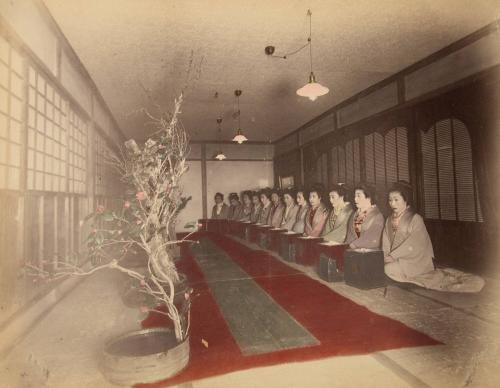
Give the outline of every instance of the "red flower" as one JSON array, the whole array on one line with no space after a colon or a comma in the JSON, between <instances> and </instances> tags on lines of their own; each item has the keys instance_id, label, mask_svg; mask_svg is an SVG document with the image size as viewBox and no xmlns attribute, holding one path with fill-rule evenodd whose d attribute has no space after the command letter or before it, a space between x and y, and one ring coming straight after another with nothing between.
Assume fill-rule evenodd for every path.
<instances>
[{"instance_id":1,"label":"red flower","mask_svg":"<svg viewBox=\"0 0 500 388\"><path fill-rule=\"evenodd\" d=\"M145 199L146 198L146 194L143 192L137 192L136 195L136 199L140 201Z\"/></svg>"},{"instance_id":2,"label":"red flower","mask_svg":"<svg viewBox=\"0 0 500 388\"><path fill-rule=\"evenodd\" d=\"M130 208L131 205L129 201L125 201L123 206L125 206L123 207L127 209Z\"/></svg>"}]
</instances>

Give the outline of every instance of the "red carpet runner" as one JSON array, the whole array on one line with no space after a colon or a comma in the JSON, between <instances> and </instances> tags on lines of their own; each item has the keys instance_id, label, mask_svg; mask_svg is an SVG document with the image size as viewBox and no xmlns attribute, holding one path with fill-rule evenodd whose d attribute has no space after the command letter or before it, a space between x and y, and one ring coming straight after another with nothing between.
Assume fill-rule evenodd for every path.
<instances>
[{"instance_id":1,"label":"red carpet runner","mask_svg":"<svg viewBox=\"0 0 500 388\"><path fill-rule=\"evenodd\" d=\"M320 341L321 345L297 349L292 349L246 357L242 355L225 322L190 251L179 266L179 270L187 274L197 296L193 301L190 338L191 352L189 366L175 377L159 383L140 385L144 387L162 387L245 369L288 362L311 360L338 355L364 354L396 348L439 344L441 343L392 319L376 314L344 297L334 292L329 288L281 262L263 251L255 251L223 235L200 232L200 236L207 236L221 248L255 280L267 293ZM166 324L162 316L155 314L143 321L143 326L148 327ZM202 340L208 341L208 348L202 344Z\"/></svg>"}]
</instances>

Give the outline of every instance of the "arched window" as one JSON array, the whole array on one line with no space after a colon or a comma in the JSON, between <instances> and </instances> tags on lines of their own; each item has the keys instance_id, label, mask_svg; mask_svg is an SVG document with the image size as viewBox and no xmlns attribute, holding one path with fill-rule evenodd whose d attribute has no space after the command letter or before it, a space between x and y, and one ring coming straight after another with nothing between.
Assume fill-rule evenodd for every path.
<instances>
[{"instance_id":1,"label":"arched window","mask_svg":"<svg viewBox=\"0 0 500 388\"><path fill-rule=\"evenodd\" d=\"M399 180L409 181L408 147L407 134L407 129L403 127L398 127L390 130L383 135L377 132L365 136L365 169L367 182L375 186L379 191L383 191L388 188L391 184Z\"/></svg>"},{"instance_id":2,"label":"arched window","mask_svg":"<svg viewBox=\"0 0 500 388\"><path fill-rule=\"evenodd\" d=\"M426 131L421 132L421 144L424 198L424 212L426 218L434 219L483 222L478 198L476 179L473 167L470 137L465 124L459 120L452 118L438 121Z\"/></svg>"},{"instance_id":3,"label":"arched window","mask_svg":"<svg viewBox=\"0 0 500 388\"><path fill-rule=\"evenodd\" d=\"M334 183L345 183L351 186L360 181L360 162L359 139L354 139L349 141L344 145L337 145L332 148L331 153L332 160L331 181Z\"/></svg>"}]
</instances>

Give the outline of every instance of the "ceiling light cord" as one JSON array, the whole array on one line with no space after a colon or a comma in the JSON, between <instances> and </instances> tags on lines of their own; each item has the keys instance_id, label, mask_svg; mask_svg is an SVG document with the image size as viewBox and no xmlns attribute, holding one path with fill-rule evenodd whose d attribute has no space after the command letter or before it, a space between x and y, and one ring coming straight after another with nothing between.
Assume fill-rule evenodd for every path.
<instances>
[{"instance_id":1,"label":"ceiling light cord","mask_svg":"<svg viewBox=\"0 0 500 388\"><path fill-rule=\"evenodd\" d=\"M312 28L312 24L311 19L312 13L309 9L306 15L309 19L309 35L307 41L304 45L297 49L291 52L287 53L283 55L277 55L270 52L265 54L271 57L285 59L294 55L300 52L305 48L309 46L310 50L310 57L312 62L312 47L311 40L312 32L311 34ZM274 52L274 46L270 46L272 47L272 52ZM312 70L312 65L311 67L311 72Z\"/></svg>"},{"instance_id":2,"label":"ceiling light cord","mask_svg":"<svg viewBox=\"0 0 500 388\"><path fill-rule=\"evenodd\" d=\"M309 38L308 38L310 62L310 70L312 74L313 70L312 50L312 13L309 8L307 14L309 18Z\"/></svg>"}]
</instances>

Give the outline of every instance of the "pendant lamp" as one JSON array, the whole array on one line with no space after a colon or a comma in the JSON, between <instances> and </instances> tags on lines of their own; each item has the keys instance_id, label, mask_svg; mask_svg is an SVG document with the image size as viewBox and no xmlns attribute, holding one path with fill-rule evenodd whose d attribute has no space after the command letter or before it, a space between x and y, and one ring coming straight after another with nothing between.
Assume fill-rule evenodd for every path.
<instances>
[{"instance_id":1,"label":"pendant lamp","mask_svg":"<svg viewBox=\"0 0 500 388\"><path fill-rule=\"evenodd\" d=\"M238 127L236 131L236 134L232 140L233 141L239 143L237 144L241 144L244 142L248 140L244 135L240 124L240 111L239 98L243 91L239 90L235 90L235 92L234 93L237 99L237 103L238 111L237 109L238 123Z\"/></svg>"},{"instance_id":2,"label":"pendant lamp","mask_svg":"<svg viewBox=\"0 0 500 388\"><path fill-rule=\"evenodd\" d=\"M309 45L310 68L309 81L307 84L300 88L296 91L297 95L309 98L312 101L316 100L320 96L322 96L328 93L329 89L316 81L315 76L313 72L312 49L312 14L310 10L308 10L307 15L309 19L310 28L308 41Z\"/></svg>"},{"instance_id":3,"label":"pendant lamp","mask_svg":"<svg viewBox=\"0 0 500 388\"><path fill-rule=\"evenodd\" d=\"M220 147L216 153L215 152L214 158L220 161L221 161L227 158L226 157ZM220 141L221 133L221 128L222 118L220 117L216 119L218 127L217 140Z\"/></svg>"}]
</instances>

